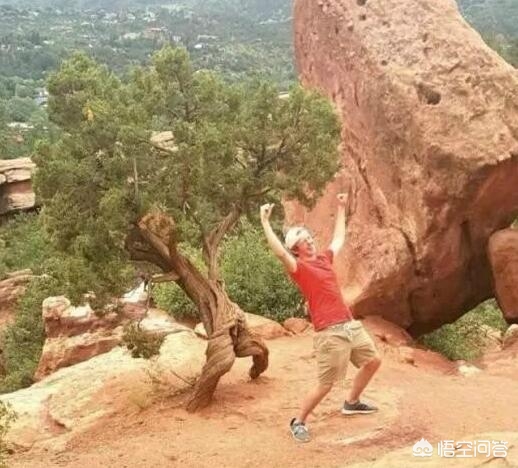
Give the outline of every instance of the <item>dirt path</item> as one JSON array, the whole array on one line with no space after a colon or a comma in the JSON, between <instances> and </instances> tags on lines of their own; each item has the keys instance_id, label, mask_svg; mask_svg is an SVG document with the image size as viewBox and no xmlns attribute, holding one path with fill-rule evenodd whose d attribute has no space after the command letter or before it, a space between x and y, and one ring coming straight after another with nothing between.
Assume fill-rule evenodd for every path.
<instances>
[{"instance_id":1,"label":"dirt path","mask_svg":"<svg viewBox=\"0 0 518 468\"><path fill-rule=\"evenodd\" d=\"M108 467L112 468L157 467L207 468L226 467L275 467L298 466L311 468L344 466L354 461L372 460L398 447L411 445L423 436L431 442L489 431L517 430L516 411L518 404L518 363L513 366L506 362L505 372L488 371L469 378L448 375L434 366L417 367L399 362L393 350L386 349L383 366L364 397L379 404L380 412L374 415L345 417L338 412L354 372L351 368L345 385L334 389L309 422L313 437L312 443L302 445L294 442L288 431L288 421L296 413L301 396L311 385L315 374L310 337L294 337L270 341L271 361L269 372L255 383L246 379L249 360L238 360L231 373L221 381L213 406L195 415L187 414L182 407L184 397L167 398L150 405L143 411L136 406L121 409L115 417L99 423L85 434L72 440L65 452L56 453L37 451L14 455L9 464L12 468L68 467L80 468ZM409 467L413 459L409 452Z\"/></svg>"}]
</instances>

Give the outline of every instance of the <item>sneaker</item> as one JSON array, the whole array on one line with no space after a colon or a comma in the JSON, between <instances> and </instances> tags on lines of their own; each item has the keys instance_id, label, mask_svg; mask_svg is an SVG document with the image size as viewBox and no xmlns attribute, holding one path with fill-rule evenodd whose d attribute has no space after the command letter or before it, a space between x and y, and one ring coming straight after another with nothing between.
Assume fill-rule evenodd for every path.
<instances>
[{"instance_id":1,"label":"sneaker","mask_svg":"<svg viewBox=\"0 0 518 468\"><path fill-rule=\"evenodd\" d=\"M297 423L296 418L293 418L290 423L290 427L291 433L295 440L299 442L310 442L310 436L309 432L304 423L298 422Z\"/></svg>"},{"instance_id":2,"label":"sneaker","mask_svg":"<svg viewBox=\"0 0 518 468\"><path fill-rule=\"evenodd\" d=\"M378 411L377 407L359 401L352 404L345 402L343 407L341 413L345 415L360 414L369 414Z\"/></svg>"}]
</instances>

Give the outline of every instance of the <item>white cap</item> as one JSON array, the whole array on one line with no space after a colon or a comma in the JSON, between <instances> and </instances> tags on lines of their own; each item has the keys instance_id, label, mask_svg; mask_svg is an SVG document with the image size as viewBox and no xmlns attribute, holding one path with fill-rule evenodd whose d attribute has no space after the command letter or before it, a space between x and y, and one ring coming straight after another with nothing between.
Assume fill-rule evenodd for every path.
<instances>
[{"instance_id":1,"label":"white cap","mask_svg":"<svg viewBox=\"0 0 518 468\"><path fill-rule=\"evenodd\" d=\"M285 237L285 244L287 248L291 250L295 245L307 235L307 229L300 226L296 226L291 228L286 232Z\"/></svg>"}]
</instances>

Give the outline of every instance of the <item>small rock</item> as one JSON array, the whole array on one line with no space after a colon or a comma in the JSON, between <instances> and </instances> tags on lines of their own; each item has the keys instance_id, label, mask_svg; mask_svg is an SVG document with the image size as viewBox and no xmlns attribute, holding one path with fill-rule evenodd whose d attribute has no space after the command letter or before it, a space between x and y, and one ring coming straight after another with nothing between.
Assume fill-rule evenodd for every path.
<instances>
[{"instance_id":1,"label":"small rock","mask_svg":"<svg viewBox=\"0 0 518 468\"><path fill-rule=\"evenodd\" d=\"M295 335L307 333L312 327L310 322L306 320L301 318L292 317L287 319L283 323L283 327Z\"/></svg>"}]
</instances>

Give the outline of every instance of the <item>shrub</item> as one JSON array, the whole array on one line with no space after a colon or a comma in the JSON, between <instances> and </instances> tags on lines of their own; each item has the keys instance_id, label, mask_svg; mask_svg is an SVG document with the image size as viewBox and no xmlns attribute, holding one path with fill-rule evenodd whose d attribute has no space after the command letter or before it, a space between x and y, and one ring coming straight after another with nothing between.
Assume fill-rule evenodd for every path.
<instances>
[{"instance_id":1,"label":"shrub","mask_svg":"<svg viewBox=\"0 0 518 468\"><path fill-rule=\"evenodd\" d=\"M508 326L504 319L500 310L494 300L490 300L481 304L471 311L467 313L452 324L447 324L429 334L423 336L418 340L427 347L442 354L449 359L454 360L473 360L479 358L482 354L484 349L486 333L485 325L504 332Z\"/></svg>"},{"instance_id":2,"label":"shrub","mask_svg":"<svg viewBox=\"0 0 518 468\"><path fill-rule=\"evenodd\" d=\"M224 246L222 261L222 273L228 293L232 300L240 305L245 311L265 316L280 321L292 316L299 314L302 303L300 294L286 275L282 266L272 253L267 245L262 232L257 229L247 228L240 235L228 239Z\"/></svg>"},{"instance_id":3,"label":"shrub","mask_svg":"<svg viewBox=\"0 0 518 468\"><path fill-rule=\"evenodd\" d=\"M52 256L52 250L45 238L39 222L39 217L34 214L20 214L4 224L0 229L0 278L8 272L29 268L36 273L40 272L46 258Z\"/></svg>"},{"instance_id":4,"label":"shrub","mask_svg":"<svg viewBox=\"0 0 518 468\"><path fill-rule=\"evenodd\" d=\"M176 319L193 319L198 317L198 312L196 307L192 301L188 298L181 288L174 283L161 283L153 285L152 292L153 298L158 307L171 313Z\"/></svg>"},{"instance_id":5,"label":"shrub","mask_svg":"<svg viewBox=\"0 0 518 468\"><path fill-rule=\"evenodd\" d=\"M7 404L0 400L0 468L7 468L6 460L6 456L8 453L8 449L6 445L5 437L9 430L11 425L17 418L16 414L9 404Z\"/></svg>"},{"instance_id":6,"label":"shrub","mask_svg":"<svg viewBox=\"0 0 518 468\"><path fill-rule=\"evenodd\" d=\"M148 359L159 354L160 348L164 340L165 336L159 336L146 333L140 329L139 324L135 322L130 323L125 325L122 341L131 352L133 358L143 358Z\"/></svg>"},{"instance_id":7,"label":"shrub","mask_svg":"<svg viewBox=\"0 0 518 468\"><path fill-rule=\"evenodd\" d=\"M9 392L30 386L33 382L33 376L39 361L45 337L42 318L42 303L45 298L56 294L57 282L50 278L35 278L28 286L26 292L19 302L14 322L6 328L2 337L5 375L0 385L0 392Z\"/></svg>"}]
</instances>

